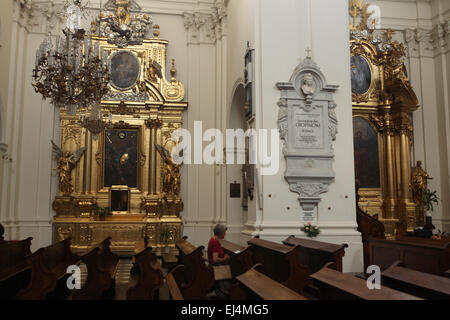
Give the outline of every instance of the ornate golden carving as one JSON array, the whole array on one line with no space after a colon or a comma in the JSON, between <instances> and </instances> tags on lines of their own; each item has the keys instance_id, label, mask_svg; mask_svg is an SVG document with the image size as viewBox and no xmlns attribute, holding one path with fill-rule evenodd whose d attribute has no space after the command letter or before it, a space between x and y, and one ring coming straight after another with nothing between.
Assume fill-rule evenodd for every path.
<instances>
[{"instance_id":1,"label":"ornate golden carving","mask_svg":"<svg viewBox=\"0 0 450 320\"><path fill-rule=\"evenodd\" d=\"M73 229L72 225L68 224L60 224L56 229L56 234L57 240L55 240L59 242L71 237L73 238Z\"/></svg>"},{"instance_id":2,"label":"ornate golden carving","mask_svg":"<svg viewBox=\"0 0 450 320\"><path fill-rule=\"evenodd\" d=\"M57 159L58 163L57 167L53 170L58 170L59 184L60 193L66 196L71 195L74 191L74 187L72 184L72 171L84 153L87 148L81 148L75 152L71 152L67 151L63 152L52 140L53 150L54 155Z\"/></svg>"},{"instance_id":3,"label":"ornate golden carving","mask_svg":"<svg viewBox=\"0 0 450 320\"><path fill-rule=\"evenodd\" d=\"M353 30L363 30L366 28L368 20L370 16L367 12L369 5L364 3L364 0L350 0L349 5L349 12L352 18L352 22L350 25L350 29ZM360 20L359 24L358 22L358 17Z\"/></svg>"},{"instance_id":4,"label":"ornate golden carving","mask_svg":"<svg viewBox=\"0 0 450 320\"><path fill-rule=\"evenodd\" d=\"M162 126L163 125L162 121L158 118L154 119L148 119L145 121L145 125L149 128L152 129L160 129Z\"/></svg>"},{"instance_id":5,"label":"ornate golden carving","mask_svg":"<svg viewBox=\"0 0 450 320\"><path fill-rule=\"evenodd\" d=\"M96 203L101 207L109 207L110 187L104 187L105 159L105 132L100 132L98 141L91 135L86 135L73 116L63 111L61 115L61 139L64 150L73 151L77 148L88 147L85 156L71 172L74 188L70 197L58 196L52 205L57 213L54 219L55 233L62 226L71 226L73 238L73 248L77 251L84 251L94 243L101 241L108 236L112 236L112 247L114 251L132 254L135 242L146 236L151 237L151 244L157 252L166 246L159 237L162 226L169 226L171 230L171 239L179 239L182 222L179 214L183 209L183 203L179 195L181 177L179 169L171 161L167 164L158 157L155 143L168 147L171 133L182 126L182 113L189 106L184 100L184 85L176 79L175 63L166 65L167 41L159 38L159 27L155 26L152 39L143 39L134 35L128 40L118 32L104 28L114 22L119 23L113 12L111 16L104 15L92 25L97 28L100 24L99 36L92 36L93 44L97 43L107 59L120 50L128 50L138 57L141 69L135 86L129 90L122 91L113 87L100 106L103 112L111 112L113 116L114 129L138 129L138 161L137 188L130 188L129 213L114 213L103 221L97 221L90 215L91 203ZM121 13L122 24L128 22L124 13L127 8L123 5ZM133 32L133 21L125 29ZM113 39L108 39L107 33L113 34ZM116 11L116 4L108 9ZM172 141L170 149L178 142Z\"/></svg>"},{"instance_id":6,"label":"ornate golden carving","mask_svg":"<svg viewBox=\"0 0 450 320\"><path fill-rule=\"evenodd\" d=\"M174 162L168 150L158 145L156 147L164 162L163 181L163 192L168 193L166 194L178 196L180 192L181 179L180 166Z\"/></svg>"},{"instance_id":7,"label":"ornate golden carving","mask_svg":"<svg viewBox=\"0 0 450 320\"><path fill-rule=\"evenodd\" d=\"M353 116L362 117L371 123L378 135L381 188L377 190L373 189L360 189L361 196L365 195L366 202L362 206L366 205L370 214L378 214L385 225L387 235L392 238L397 234L413 231L415 224L415 205L412 201L410 184L411 178L411 145L413 137L412 113L418 108L418 100L409 81L404 63L406 53L404 45L393 40L394 30L386 30L382 35L366 27L368 15L367 10L368 5L362 0L350 0L349 9L353 18L350 46L351 56L360 56L368 62L371 74L371 82L368 91L363 94L353 94ZM374 197L377 192L381 198L378 202Z\"/></svg>"},{"instance_id":8,"label":"ornate golden carving","mask_svg":"<svg viewBox=\"0 0 450 320\"><path fill-rule=\"evenodd\" d=\"M414 202L418 205L423 206L424 196L425 193L427 189L428 181L430 179L432 179L427 172L423 170L422 165L422 161L417 161L417 164L413 171L412 177L411 186L413 197Z\"/></svg>"},{"instance_id":9,"label":"ornate golden carving","mask_svg":"<svg viewBox=\"0 0 450 320\"><path fill-rule=\"evenodd\" d=\"M68 140L73 140L79 149L81 145L81 134L82 130L76 123L76 121L70 121L67 123L62 125L62 147L66 144Z\"/></svg>"}]
</instances>

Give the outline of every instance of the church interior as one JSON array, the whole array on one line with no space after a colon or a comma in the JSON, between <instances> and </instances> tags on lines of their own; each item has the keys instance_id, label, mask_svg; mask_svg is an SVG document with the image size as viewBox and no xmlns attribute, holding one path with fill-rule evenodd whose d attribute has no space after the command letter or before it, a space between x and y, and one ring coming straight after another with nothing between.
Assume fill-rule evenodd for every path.
<instances>
[{"instance_id":1,"label":"church interior","mask_svg":"<svg viewBox=\"0 0 450 320\"><path fill-rule=\"evenodd\" d=\"M0 300L450 300L450 0L1 0L0 5L0 223Z\"/></svg>"}]
</instances>

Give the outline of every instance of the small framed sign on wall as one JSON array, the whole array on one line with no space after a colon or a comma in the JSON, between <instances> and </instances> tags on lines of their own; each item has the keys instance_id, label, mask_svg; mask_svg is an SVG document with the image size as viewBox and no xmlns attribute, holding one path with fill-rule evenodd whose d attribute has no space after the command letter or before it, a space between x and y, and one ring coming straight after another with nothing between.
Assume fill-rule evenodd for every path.
<instances>
[{"instance_id":1,"label":"small framed sign on wall","mask_svg":"<svg viewBox=\"0 0 450 320\"><path fill-rule=\"evenodd\" d=\"M230 186L230 198L241 198L241 184L234 181L234 183L231 183Z\"/></svg>"}]
</instances>

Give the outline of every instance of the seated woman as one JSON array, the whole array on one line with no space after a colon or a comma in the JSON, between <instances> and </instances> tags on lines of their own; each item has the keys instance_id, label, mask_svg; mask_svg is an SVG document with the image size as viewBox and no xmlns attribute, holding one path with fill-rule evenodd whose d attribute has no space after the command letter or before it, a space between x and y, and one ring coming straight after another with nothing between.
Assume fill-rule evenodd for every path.
<instances>
[{"instance_id":1,"label":"seated woman","mask_svg":"<svg viewBox=\"0 0 450 320\"><path fill-rule=\"evenodd\" d=\"M208 246L208 257L209 263L211 267L227 264L230 258L228 254L224 254L222 247L219 240L224 239L226 234L227 228L221 224L217 224L214 229L214 236L210 240ZM216 282L217 288L215 292L218 298L229 298L231 284L230 280L221 280Z\"/></svg>"}]
</instances>

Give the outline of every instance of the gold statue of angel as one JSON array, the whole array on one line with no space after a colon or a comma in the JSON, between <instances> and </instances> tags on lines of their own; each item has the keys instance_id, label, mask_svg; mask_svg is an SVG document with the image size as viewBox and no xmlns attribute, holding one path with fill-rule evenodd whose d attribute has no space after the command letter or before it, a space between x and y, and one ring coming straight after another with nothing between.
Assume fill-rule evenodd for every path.
<instances>
[{"instance_id":1,"label":"gold statue of angel","mask_svg":"<svg viewBox=\"0 0 450 320\"><path fill-rule=\"evenodd\" d=\"M76 165L79 161L86 150L86 147L80 149L74 152L67 151L63 152L53 141L51 141L53 148L53 154L57 160L58 166L53 170L58 170L59 186L60 192L67 196L74 192L74 187L72 184L72 178L71 174Z\"/></svg>"},{"instance_id":2,"label":"gold statue of angel","mask_svg":"<svg viewBox=\"0 0 450 320\"><path fill-rule=\"evenodd\" d=\"M417 161L417 166L414 168L412 176L411 187L414 202L419 205L423 205L424 197L425 194L428 187L428 180L434 179L430 177L429 174L422 169L422 161Z\"/></svg>"},{"instance_id":3,"label":"gold statue of angel","mask_svg":"<svg viewBox=\"0 0 450 320\"><path fill-rule=\"evenodd\" d=\"M174 162L168 150L158 144L154 144L165 164L164 168L163 191L168 194L177 195L181 194L180 193L181 178L180 167L182 166ZM180 155L182 158L182 151Z\"/></svg>"}]
</instances>

